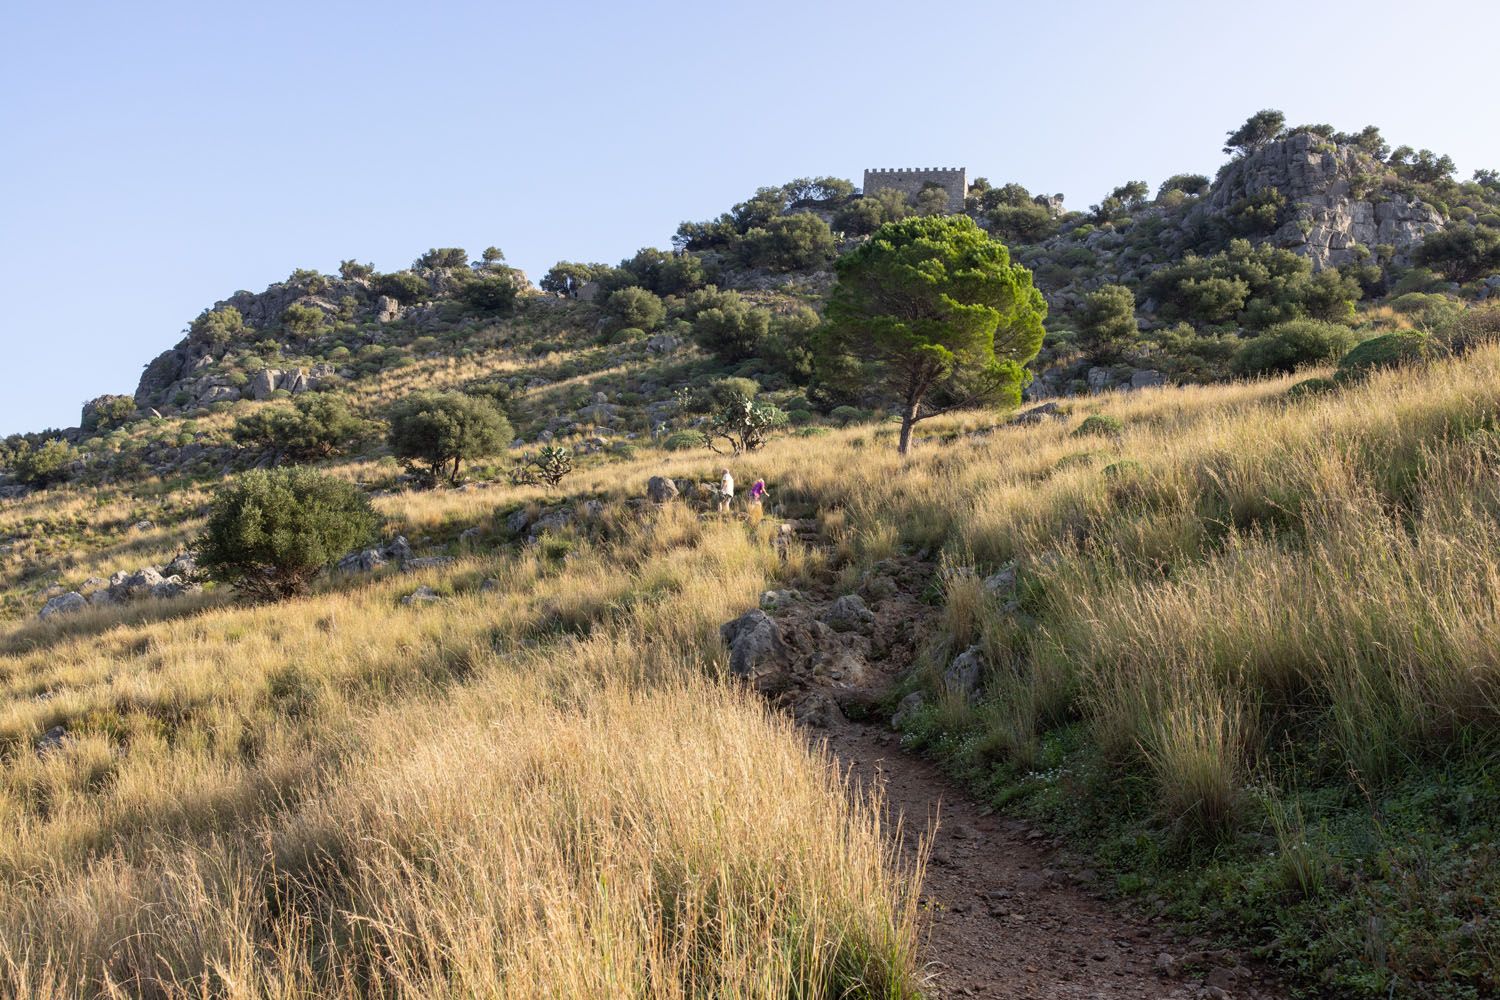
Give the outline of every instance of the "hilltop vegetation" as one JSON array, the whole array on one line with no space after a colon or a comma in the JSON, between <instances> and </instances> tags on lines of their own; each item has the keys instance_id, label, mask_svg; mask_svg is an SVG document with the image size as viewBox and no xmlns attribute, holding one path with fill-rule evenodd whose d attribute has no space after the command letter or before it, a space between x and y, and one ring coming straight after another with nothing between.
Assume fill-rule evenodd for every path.
<instances>
[{"instance_id":1,"label":"hilltop vegetation","mask_svg":"<svg viewBox=\"0 0 1500 1000\"><path fill-rule=\"evenodd\" d=\"M1269 110L1231 132L1220 174L1125 184L1087 212L978 179L956 215L941 191L865 196L837 177L774 186L617 264L561 261L533 287L496 249L432 248L395 273L353 260L215 303L146 368L134 393L90 400L77 428L10 437L0 452L0 990L26 996L599 996L917 997L922 989L919 869L901 862L878 796L845 788L834 763L731 675L720 629L772 589L925 601L940 622L883 702L844 707L898 722L906 747L933 755L997 808L1049 825L1089 857L1099 888L1261 955L1302 986L1357 996L1475 998L1500 991L1495 757L1500 681L1494 647L1500 349L1500 182L1488 171L1459 183L1444 156L1388 147L1375 129L1290 128ZM722 466L772 484L772 506L726 520L707 516ZM925 569L917 582L890 572L895 559Z\"/></svg>"}]
</instances>

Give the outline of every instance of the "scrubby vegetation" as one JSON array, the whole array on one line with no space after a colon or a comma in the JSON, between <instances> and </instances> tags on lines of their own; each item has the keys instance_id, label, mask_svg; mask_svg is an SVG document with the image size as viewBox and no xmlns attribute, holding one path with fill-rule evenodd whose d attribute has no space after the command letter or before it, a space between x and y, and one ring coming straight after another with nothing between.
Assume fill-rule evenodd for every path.
<instances>
[{"instance_id":1,"label":"scrubby vegetation","mask_svg":"<svg viewBox=\"0 0 1500 1000\"><path fill-rule=\"evenodd\" d=\"M433 248L390 274L353 259L214 304L145 373L135 394L91 399L76 428L13 436L0 452L0 993L22 996L605 996L916 997L921 988L918 872L899 864L878 797L844 787L832 762L726 676L718 628L771 588L848 587L893 553L939 570L918 585L942 620L896 698L924 694L903 724L906 747L935 755L997 808L1047 824L1092 857L1103 887L1218 940L1250 946L1310 990L1464 1000L1497 992L1495 734L1496 413L1500 413L1499 184L1491 173L1456 182L1449 159L1265 111L1230 132L1223 171L1123 183L1084 213L1020 186L977 179L954 214L943 191L865 193L827 176L773 186L616 264L559 261L533 289L499 249ZM1274 150L1302 156L1405 227L1403 244L1349 245L1295 190L1242 183ZM810 548L791 527L696 517L726 461L821 533ZM188 575L158 599L115 602L105 581L148 564ZM948 684L948 665L970 651L984 664L976 697ZM36 619L45 602L72 595L67 613ZM1044 405L1013 423L1007 412L1027 397Z\"/></svg>"}]
</instances>

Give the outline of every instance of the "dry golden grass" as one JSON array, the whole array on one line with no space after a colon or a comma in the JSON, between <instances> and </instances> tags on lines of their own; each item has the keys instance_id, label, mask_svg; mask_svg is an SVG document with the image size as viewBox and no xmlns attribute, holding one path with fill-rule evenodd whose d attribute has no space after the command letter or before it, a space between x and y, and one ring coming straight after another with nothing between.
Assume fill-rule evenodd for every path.
<instances>
[{"instance_id":1,"label":"dry golden grass","mask_svg":"<svg viewBox=\"0 0 1500 1000\"><path fill-rule=\"evenodd\" d=\"M909 996L915 979L915 873L902 870L874 799L846 788L836 767L748 694L720 683L717 626L750 605L773 573L798 573L805 556L783 562L759 532L704 521L673 506L645 523L620 519L614 548L580 541L562 561L541 554L467 559L446 573L343 581L301 602L245 609L214 598L93 612L60 624L23 627L0 662L0 823L0 993L21 996L880 996ZM470 507L472 493L393 502L408 528ZM402 608L397 598L426 581L452 595L439 605ZM30 742L56 722L75 737L65 750L38 756Z\"/></svg>"}]
</instances>

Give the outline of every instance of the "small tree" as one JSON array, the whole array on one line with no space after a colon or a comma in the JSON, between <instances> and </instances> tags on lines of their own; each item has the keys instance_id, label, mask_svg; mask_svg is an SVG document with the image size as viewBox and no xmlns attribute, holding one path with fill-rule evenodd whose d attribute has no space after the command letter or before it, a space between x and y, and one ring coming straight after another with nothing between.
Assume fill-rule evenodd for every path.
<instances>
[{"instance_id":1,"label":"small tree","mask_svg":"<svg viewBox=\"0 0 1500 1000\"><path fill-rule=\"evenodd\" d=\"M430 249L415 260L412 266L414 270L433 269L455 269L468 267L468 254L463 248L449 247Z\"/></svg>"},{"instance_id":2,"label":"small tree","mask_svg":"<svg viewBox=\"0 0 1500 1000\"><path fill-rule=\"evenodd\" d=\"M605 311L617 320L617 328L632 327L647 331L654 329L666 316L665 306L657 295L643 288L632 286L613 291L605 302Z\"/></svg>"},{"instance_id":3,"label":"small tree","mask_svg":"<svg viewBox=\"0 0 1500 1000\"><path fill-rule=\"evenodd\" d=\"M756 450L763 446L770 432L788 422L787 414L773 404L757 400L739 389L717 395L728 398L721 398L718 406L711 416L705 438L708 447L717 453L723 453L715 441L723 440L734 455Z\"/></svg>"},{"instance_id":4,"label":"small tree","mask_svg":"<svg viewBox=\"0 0 1500 1000\"><path fill-rule=\"evenodd\" d=\"M352 280L369 279L374 273L373 265L360 262L356 259L347 259L340 262L339 273L341 278L347 281Z\"/></svg>"},{"instance_id":5,"label":"small tree","mask_svg":"<svg viewBox=\"0 0 1500 1000\"><path fill-rule=\"evenodd\" d=\"M232 432L234 440L243 446L268 451L278 460L284 459L294 462L310 462L350 452L375 434L375 425L354 415L342 397L327 393L305 394L296 399L292 408L269 407L237 420Z\"/></svg>"},{"instance_id":6,"label":"small tree","mask_svg":"<svg viewBox=\"0 0 1500 1000\"><path fill-rule=\"evenodd\" d=\"M1356 344L1355 334L1346 326L1312 319L1300 319L1278 324L1244 343L1232 358L1231 369L1236 375L1249 376L1293 372L1301 366L1339 360Z\"/></svg>"},{"instance_id":7,"label":"small tree","mask_svg":"<svg viewBox=\"0 0 1500 1000\"><path fill-rule=\"evenodd\" d=\"M569 449L559 446L550 445L541 447L535 455L528 453L510 473L511 481L517 485L536 485L545 483L549 488L556 488L573 470L573 457Z\"/></svg>"},{"instance_id":8,"label":"small tree","mask_svg":"<svg viewBox=\"0 0 1500 1000\"><path fill-rule=\"evenodd\" d=\"M430 288L426 280L410 271L403 271L382 275L376 280L375 288L378 293L395 299L403 305L410 305L423 300L430 295Z\"/></svg>"},{"instance_id":9,"label":"small tree","mask_svg":"<svg viewBox=\"0 0 1500 1000\"><path fill-rule=\"evenodd\" d=\"M1432 267L1450 280L1462 283L1476 280L1500 269L1500 230L1481 225L1457 225L1430 234L1416 250L1415 259L1418 264Z\"/></svg>"},{"instance_id":10,"label":"small tree","mask_svg":"<svg viewBox=\"0 0 1500 1000\"><path fill-rule=\"evenodd\" d=\"M496 452L513 437L511 426L499 409L488 399L455 392L417 395L402 401L391 410L388 440L395 454L408 461L408 470L427 486L434 486L444 475L451 484L457 484L462 462Z\"/></svg>"},{"instance_id":11,"label":"small tree","mask_svg":"<svg viewBox=\"0 0 1500 1000\"><path fill-rule=\"evenodd\" d=\"M381 521L367 500L352 483L301 468L251 472L216 490L205 530L197 542L198 564L212 579L231 585L254 600L272 600L304 593L313 579L346 552L362 546L375 536Z\"/></svg>"},{"instance_id":12,"label":"small tree","mask_svg":"<svg viewBox=\"0 0 1500 1000\"><path fill-rule=\"evenodd\" d=\"M836 262L837 281L827 305L827 323L812 340L821 380L838 382L847 376L883 387L899 406L901 416L900 453L909 452L912 429L918 421L961 407L1018 403L1026 364L1041 347L1046 304L1026 268L1011 263L1007 248L987 235L963 215L911 219L885 224L868 241Z\"/></svg>"},{"instance_id":13,"label":"small tree","mask_svg":"<svg viewBox=\"0 0 1500 1000\"><path fill-rule=\"evenodd\" d=\"M306 339L316 336L324 330L325 316L322 310L315 307L293 302L285 308L281 318L282 325L286 332L297 338Z\"/></svg>"},{"instance_id":14,"label":"small tree","mask_svg":"<svg viewBox=\"0 0 1500 1000\"><path fill-rule=\"evenodd\" d=\"M1223 151L1229 154L1247 154L1258 149L1279 137L1285 128L1285 116L1281 111L1273 109L1264 109L1251 116L1239 129L1227 133L1228 138Z\"/></svg>"},{"instance_id":15,"label":"small tree","mask_svg":"<svg viewBox=\"0 0 1500 1000\"><path fill-rule=\"evenodd\" d=\"M1107 285L1086 296L1079 318L1079 347L1089 357L1100 362L1109 362L1118 359L1122 351L1139 337L1139 329L1135 313L1135 298L1130 289L1119 285Z\"/></svg>"},{"instance_id":16,"label":"small tree","mask_svg":"<svg viewBox=\"0 0 1500 1000\"><path fill-rule=\"evenodd\" d=\"M476 268L489 269L496 268L504 265L506 260L504 252L499 247L491 246L482 251L480 260L475 262Z\"/></svg>"},{"instance_id":17,"label":"small tree","mask_svg":"<svg viewBox=\"0 0 1500 1000\"><path fill-rule=\"evenodd\" d=\"M477 276L465 284L461 294L467 304L480 312L490 315L501 315L509 313L513 309L517 294L516 283L509 274L499 274L489 273Z\"/></svg>"},{"instance_id":18,"label":"small tree","mask_svg":"<svg viewBox=\"0 0 1500 1000\"><path fill-rule=\"evenodd\" d=\"M241 313L234 306L225 306L217 310L206 310L197 317L190 326L188 332L190 341L215 348L222 347L248 332Z\"/></svg>"},{"instance_id":19,"label":"small tree","mask_svg":"<svg viewBox=\"0 0 1500 1000\"><path fill-rule=\"evenodd\" d=\"M61 438L54 438L38 444L32 444L24 440L17 445L10 458L11 469L16 479L24 485L39 488L63 481L69 477L73 464L79 460L80 456L76 448Z\"/></svg>"},{"instance_id":20,"label":"small tree","mask_svg":"<svg viewBox=\"0 0 1500 1000\"><path fill-rule=\"evenodd\" d=\"M124 425L129 422L134 415L137 408L133 397L125 395L104 395L88 401L83 405L80 425L82 430L91 433L110 430Z\"/></svg>"}]
</instances>

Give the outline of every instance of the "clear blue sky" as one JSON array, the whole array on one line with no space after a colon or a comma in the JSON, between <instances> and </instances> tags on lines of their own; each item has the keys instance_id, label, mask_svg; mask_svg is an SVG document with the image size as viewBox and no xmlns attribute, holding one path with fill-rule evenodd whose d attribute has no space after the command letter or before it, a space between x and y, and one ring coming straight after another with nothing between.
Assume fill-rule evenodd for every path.
<instances>
[{"instance_id":1,"label":"clear blue sky","mask_svg":"<svg viewBox=\"0 0 1500 1000\"><path fill-rule=\"evenodd\" d=\"M616 261L643 245L666 246L678 221L714 215L760 186L815 173L859 179L864 166L967 166L971 174L1063 194L1081 209L1121 182L1217 168L1224 133L1264 106L1283 108L1290 121L1381 126L1388 140L1452 154L1463 174L1500 163L1491 60L1481 54L1500 32L1500 4L1485 2L1034 3L906 4L887 2L573 2L168 3L10 3L0 33L0 372L0 433L77 424L79 403L99 393L132 391L142 368L204 307L240 288L258 290L300 266L332 272L348 256L396 270L429 246L500 247L535 279L559 258Z\"/></svg>"}]
</instances>

